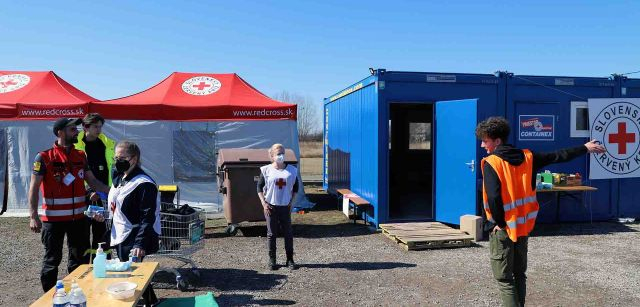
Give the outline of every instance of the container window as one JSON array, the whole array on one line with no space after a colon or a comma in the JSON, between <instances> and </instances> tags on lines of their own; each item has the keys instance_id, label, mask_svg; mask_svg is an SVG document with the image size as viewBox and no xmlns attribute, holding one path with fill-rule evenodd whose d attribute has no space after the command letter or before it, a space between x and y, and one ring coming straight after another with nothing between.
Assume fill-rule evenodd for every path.
<instances>
[{"instance_id":1,"label":"container window","mask_svg":"<svg viewBox=\"0 0 640 307\"><path fill-rule=\"evenodd\" d=\"M409 150L431 150L431 123L409 123Z\"/></svg>"},{"instance_id":2,"label":"container window","mask_svg":"<svg viewBox=\"0 0 640 307\"><path fill-rule=\"evenodd\" d=\"M571 128L570 137L588 137L590 136L588 107L587 102L583 101L571 101Z\"/></svg>"},{"instance_id":3,"label":"container window","mask_svg":"<svg viewBox=\"0 0 640 307\"><path fill-rule=\"evenodd\" d=\"M208 131L173 131L173 162L174 180L177 182L216 182L216 162L215 133Z\"/></svg>"}]
</instances>

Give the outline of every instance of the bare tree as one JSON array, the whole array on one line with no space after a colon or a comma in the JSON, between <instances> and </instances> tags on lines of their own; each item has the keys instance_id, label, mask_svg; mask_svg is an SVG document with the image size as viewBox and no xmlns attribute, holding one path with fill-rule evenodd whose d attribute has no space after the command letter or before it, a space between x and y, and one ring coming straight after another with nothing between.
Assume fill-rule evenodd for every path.
<instances>
[{"instance_id":1,"label":"bare tree","mask_svg":"<svg viewBox=\"0 0 640 307\"><path fill-rule=\"evenodd\" d=\"M310 140L312 136L320 131L320 122L318 116L318 106L313 101L311 97L302 95L297 93L291 93L287 91L281 91L273 96L273 99L289 103L297 104L297 122L299 139L302 141Z\"/></svg>"}]
</instances>

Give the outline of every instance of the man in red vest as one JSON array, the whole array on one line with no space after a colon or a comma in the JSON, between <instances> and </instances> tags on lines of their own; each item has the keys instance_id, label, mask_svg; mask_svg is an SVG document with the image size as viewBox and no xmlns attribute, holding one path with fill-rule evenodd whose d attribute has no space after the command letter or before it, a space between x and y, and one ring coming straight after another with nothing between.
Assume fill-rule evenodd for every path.
<instances>
[{"instance_id":1,"label":"man in red vest","mask_svg":"<svg viewBox=\"0 0 640 307\"><path fill-rule=\"evenodd\" d=\"M490 232L490 260L494 277L498 282L504 306L524 306L526 294L526 277L528 242L528 236L534 226L539 207L536 197L536 175L540 169L550 164L568 161L586 153L602 153L606 149L593 140L583 145L550 153L533 153L527 149L518 149L506 143L511 129L507 120L501 117L491 117L476 126L476 135L482 141L481 146L490 155L482 160L484 209L486 215L485 230Z\"/></svg>"},{"instance_id":2,"label":"man in red vest","mask_svg":"<svg viewBox=\"0 0 640 307\"><path fill-rule=\"evenodd\" d=\"M88 167L84 152L75 149L73 145L77 141L78 131L77 126L81 123L81 119L61 118L54 122L53 131L57 138L52 148L38 153L33 164L29 194L30 216L30 227L33 232L38 233L42 231L41 237L45 250L41 275L42 288L46 292L55 285L58 274L58 267L62 258L62 247L66 235L69 252L68 261L68 272L70 273L80 265L88 262L88 256L83 255L89 247L88 218L83 214L87 207L85 200L85 181L96 190L108 193L109 187L97 180ZM38 210L39 196L38 187L43 196L42 206Z\"/></svg>"}]
</instances>

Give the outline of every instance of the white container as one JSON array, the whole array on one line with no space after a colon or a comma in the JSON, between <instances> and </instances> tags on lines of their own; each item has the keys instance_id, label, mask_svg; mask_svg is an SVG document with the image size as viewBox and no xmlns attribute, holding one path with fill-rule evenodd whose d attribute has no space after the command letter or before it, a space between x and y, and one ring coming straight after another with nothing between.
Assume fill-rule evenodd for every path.
<instances>
[{"instance_id":1,"label":"white container","mask_svg":"<svg viewBox=\"0 0 640 307\"><path fill-rule=\"evenodd\" d=\"M108 286L106 290L113 298L121 300L125 300L134 296L136 288L137 288L137 284L130 282L126 281L124 282L117 282L112 284Z\"/></svg>"}]
</instances>

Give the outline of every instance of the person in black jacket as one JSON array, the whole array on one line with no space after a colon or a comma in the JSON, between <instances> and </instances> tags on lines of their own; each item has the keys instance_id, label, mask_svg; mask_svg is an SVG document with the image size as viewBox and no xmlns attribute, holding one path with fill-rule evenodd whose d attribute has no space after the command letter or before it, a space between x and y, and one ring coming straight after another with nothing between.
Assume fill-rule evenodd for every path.
<instances>
[{"instance_id":1,"label":"person in black jacket","mask_svg":"<svg viewBox=\"0 0 640 307\"><path fill-rule=\"evenodd\" d=\"M159 248L160 222L160 206L157 186L153 179L144 172L141 167L141 155L139 147L135 143L128 141L121 141L116 145L114 158L115 162L116 175L113 180L113 185L108 196L109 206L113 216L110 240L110 246L114 247L121 261L128 261L130 255L137 257L140 262L145 256L157 252ZM148 304L153 304L158 301L150 285L142 296Z\"/></svg>"},{"instance_id":2,"label":"person in black jacket","mask_svg":"<svg viewBox=\"0 0 640 307\"><path fill-rule=\"evenodd\" d=\"M111 245L116 247L120 260L127 261L130 253L141 260L145 255L155 253L159 249L160 221L160 208L157 187L153 179L146 174L140 166L140 149L134 142L124 141L117 144L114 157L117 174L113 181L113 186L109 194L109 204L113 213L113 218L111 234Z\"/></svg>"},{"instance_id":3,"label":"person in black jacket","mask_svg":"<svg viewBox=\"0 0 640 307\"><path fill-rule=\"evenodd\" d=\"M515 243L507 235L507 223L505 219L505 206L502 196L502 188L506 183L500 182L501 177L489 163L484 163L483 170L483 187L486 194L486 202L493 221L485 220L484 229L490 232L490 248L492 271L499 284L504 306L524 306L526 294L526 275L528 244L528 236L518 237ZM511 165L517 167L525 162L525 154L522 149L516 148L506 142L510 132L510 126L507 120L501 117L490 117L476 126L476 136L482 141L481 147L485 149L489 155L494 155ZM549 153L539 153L531 152L532 158L532 166L527 175L531 177L531 190L536 191L536 174L544 167L550 164L565 162L587 153L600 153L605 152L605 148L594 140L586 143L586 144ZM509 184L516 186L521 183L517 182ZM496 257L492 255L499 255L502 257Z\"/></svg>"}]
</instances>

